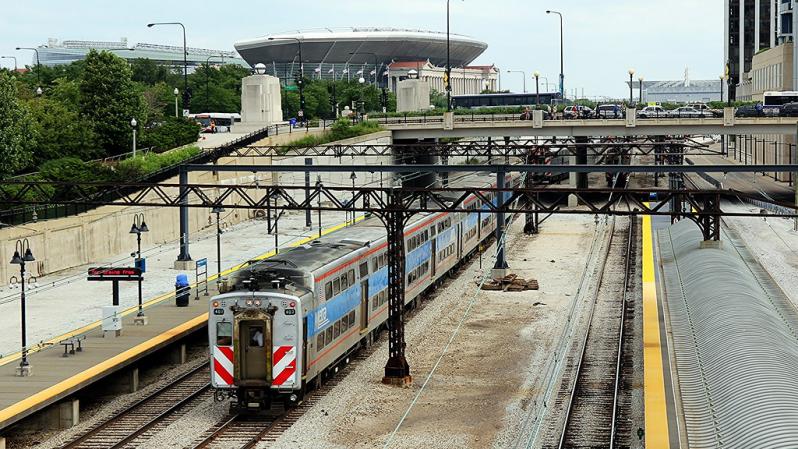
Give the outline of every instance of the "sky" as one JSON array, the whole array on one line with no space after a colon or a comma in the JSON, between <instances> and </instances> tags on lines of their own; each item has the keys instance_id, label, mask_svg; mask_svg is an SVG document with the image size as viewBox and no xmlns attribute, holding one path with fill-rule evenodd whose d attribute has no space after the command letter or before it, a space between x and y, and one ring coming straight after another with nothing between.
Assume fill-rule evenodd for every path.
<instances>
[{"instance_id":1,"label":"sky","mask_svg":"<svg viewBox=\"0 0 798 449\"><path fill-rule=\"evenodd\" d=\"M723 0L451 0L451 31L481 40L489 44L486 52L476 60L475 64L493 64L502 69L502 88L522 92L522 75L506 70L525 70L527 79L527 91L534 92L533 71L541 72L541 91L546 91L544 76L550 84L548 90L555 90L559 71L559 25L557 16L544 13L549 8L564 13L565 84L569 93L578 88L579 96L628 97L628 69L633 69L647 80L682 80L687 67L691 79L717 79L723 72ZM8 1L0 18L0 55L16 55L21 65L32 61L32 51L15 51L16 46L30 47L46 44L48 38L84 40L116 40L126 36L131 45L140 42L183 45L179 28L164 27L146 28L146 22L181 21L186 25L189 46L231 51L236 41L287 31L328 27L364 26L405 28L446 31L446 0L318 0L284 1L264 0L206 1L142 0L123 2L103 0L42 0L35 2ZM2 66L13 67L13 60L0 59Z\"/></svg>"}]
</instances>

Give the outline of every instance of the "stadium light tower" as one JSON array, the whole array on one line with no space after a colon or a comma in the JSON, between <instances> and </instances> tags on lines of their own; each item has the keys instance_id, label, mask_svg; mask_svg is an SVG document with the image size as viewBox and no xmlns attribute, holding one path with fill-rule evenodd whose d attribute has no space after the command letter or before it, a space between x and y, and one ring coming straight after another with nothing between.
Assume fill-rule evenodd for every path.
<instances>
[{"instance_id":1,"label":"stadium light tower","mask_svg":"<svg viewBox=\"0 0 798 449\"><path fill-rule=\"evenodd\" d=\"M185 109L189 109L189 95L187 77L188 77L187 58L187 50L186 29L184 25L180 22L160 22L156 23L151 23L147 24L147 27L150 28L161 25L177 25L182 28L183 36L183 49L184 71L183 107Z\"/></svg>"},{"instance_id":2,"label":"stadium light tower","mask_svg":"<svg viewBox=\"0 0 798 449\"><path fill-rule=\"evenodd\" d=\"M287 37L282 37L278 39L287 39L296 41L298 45L298 49L300 66L300 78L298 81L299 86L300 102L300 108L298 114L301 121L305 122L305 108L304 85L304 68L302 54L302 42L299 38ZM268 40L271 41L278 40L273 37L269 37Z\"/></svg>"},{"instance_id":3,"label":"stadium light tower","mask_svg":"<svg viewBox=\"0 0 798 449\"><path fill-rule=\"evenodd\" d=\"M41 69L38 49L33 47L16 47L16 50L31 50L35 52L36 61L37 83L39 87L41 86L41 82L40 75ZM15 61L16 63L16 58Z\"/></svg>"}]
</instances>

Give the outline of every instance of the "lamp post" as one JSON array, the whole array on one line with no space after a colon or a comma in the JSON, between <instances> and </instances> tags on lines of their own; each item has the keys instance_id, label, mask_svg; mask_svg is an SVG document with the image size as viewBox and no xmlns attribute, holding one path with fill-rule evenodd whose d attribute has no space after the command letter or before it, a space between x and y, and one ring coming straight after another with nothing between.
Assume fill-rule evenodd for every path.
<instances>
[{"instance_id":1,"label":"lamp post","mask_svg":"<svg viewBox=\"0 0 798 449\"><path fill-rule=\"evenodd\" d=\"M298 48L300 67L300 77L298 81L299 88L300 102L300 108L298 112L299 117L301 121L305 122L305 107L304 84L304 69L302 53L302 41L298 38L285 37L279 39L285 39L294 40L298 43ZM273 37L269 37L268 40L271 41L277 40Z\"/></svg>"},{"instance_id":2,"label":"lamp post","mask_svg":"<svg viewBox=\"0 0 798 449\"><path fill-rule=\"evenodd\" d=\"M35 92L37 96L41 96L43 93L43 91L41 87L37 87L36 92Z\"/></svg>"},{"instance_id":3,"label":"lamp post","mask_svg":"<svg viewBox=\"0 0 798 449\"><path fill-rule=\"evenodd\" d=\"M178 101L179 89L175 87L173 93L175 97L175 118L179 118L178 111Z\"/></svg>"},{"instance_id":4,"label":"lamp post","mask_svg":"<svg viewBox=\"0 0 798 449\"><path fill-rule=\"evenodd\" d=\"M136 156L136 140L137 126L138 124L135 118L132 118L130 124L132 128L132 157L135 158Z\"/></svg>"},{"instance_id":5,"label":"lamp post","mask_svg":"<svg viewBox=\"0 0 798 449\"><path fill-rule=\"evenodd\" d=\"M0 56L0 59L13 59L14 61L14 71L16 72L18 71L17 58L14 56Z\"/></svg>"},{"instance_id":6,"label":"lamp post","mask_svg":"<svg viewBox=\"0 0 798 449\"><path fill-rule=\"evenodd\" d=\"M539 83L540 73L536 70L533 74L535 78L536 86L536 108L539 108L540 104L540 100Z\"/></svg>"},{"instance_id":7,"label":"lamp post","mask_svg":"<svg viewBox=\"0 0 798 449\"><path fill-rule=\"evenodd\" d=\"M38 49L33 47L16 47L16 50L31 50L35 52L36 61L37 75L37 83L40 87L41 83L40 75L41 69L38 50Z\"/></svg>"},{"instance_id":8,"label":"lamp post","mask_svg":"<svg viewBox=\"0 0 798 449\"><path fill-rule=\"evenodd\" d=\"M643 89L643 83L644 79L643 76L639 76L638 80L639 82L639 102L641 105L641 107L643 103L642 99Z\"/></svg>"},{"instance_id":9,"label":"lamp post","mask_svg":"<svg viewBox=\"0 0 798 449\"><path fill-rule=\"evenodd\" d=\"M523 93L527 93L526 84L526 76L524 71L518 70L507 70L508 73L521 73L523 78Z\"/></svg>"},{"instance_id":10,"label":"lamp post","mask_svg":"<svg viewBox=\"0 0 798 449\"><path fill-rule=\"evenodd\" d=\"M560 26L560 50L561 55L560 62L561 69L560 70L560 92L563 99L565 98L564 77L564 52L563 29L563 17L561 13L557 11L553 10L547 10L546 13L549 14L555 14L559 16Z\"/></svg>"},{"instance_id":11,"label":"lamp post","mask_svg":"<svg viewBox=\"0 0 798 449\"><path fill-rule=\"evenodd\" d=\"M365 78L361 75L359 79L358 80L359 85L360 83L360 88L359 93L360 99L358 107L358 110L360 117L361 122L365 113L365 105L363 91L363 87L365 83Z\"/></svg>"},{"instance_id":12,"label":"lamp post","mask_svg":"<svg viewBox=\"0 0 798 449\"><path fill-rule=\"evenodd\" d=\"M141 256L141 234L149 232L148 226L146 224L143 213L134 214L133 223L129 232L131 234L135 234L137 238L137 248L135 262L136 266L142 268L142 272L144 271ZM143 325L148 324L143 312L142 295L142 280L138 279L138 312L134 322L138 325Z\"/></svg>"},{"instance_id":13,"label":"lamp post","mask_svg":"<svg viewBox=\"0 0 798 449\"><path fill-rule=\"evenodd\" d=\"M184 25L180 22L160 22L158 23L151 23L147 24L147 27L151 28L155 26L162 25L177 25L182 28L183 36L183 48L184 70L184 82L183 99L184 109L189 109L188 87L188 83L187 81L188 77L187 58L187 52L186 29Z\"/></svg>"},{"instance_id":14,"label":"lamp post","mask_svg":"<svg viewBox=\"0 0 798 449\"><path fill-rule=\"evenodd\" d=\"M206 73L205 106L206 112L210 112L208 104L209 104L209 79L210 69L209 62L211 58L217 57L221 58L222 64L224 61L224 57L223 53L218 55L212 55L206 58Z\"/></svg>"},{"instance_id":15,"label":"lamp post","mask_svg":"<svg viewBox=\"0 0 798 449\"><path fill-rule=\"evenodd\" d=\"M635 73L635 69L630 69L628 70L629 78L629 87L630 93L629 102L629 106L631 106L633 102L633 77Z\"/></svg>"},{"instance_id":16,"label":"lamp post","mask_svg":"<svg viewBox=\"0 0 798 449\"><path fill-rule=\"evenodd\" d=\"M18 376L26 377L31 375L31 367L28 361L27 354L26 325L26 300L25 296L26 276L26 263L36 261L31 251L29 243L27 239L17 240L14 254L10 263L20 266L21 290L21 359L20 364L16 371Z\"/></svg>"},{"instance_id":17,"label":"lamp post","mask_svg":"<svg viewBox=\"0 0 798 449\"><path fill-rule=\"evenodd\" d=\"M451 72L450 49L450 0L447 0L446 21L446 41L447 55L445 75L445 86L447 97L447 112L452 112L451 93Z\"/></svg>"},{"instance_id":18,"label":"lamp post","mask_svg":"<svg viewBox=\"0 0 798 449\"><path fill-rule=\"evenodd\" d=\"M220 224L220 214L226 210L221 206L216 206L212 208L212 213L216 214L216 221L217 233L216 237L217 251L217 291L219 285L221 282L221 276L222 271L221 264L221 236L222 232Z\"/></svg>"}]
</instances>

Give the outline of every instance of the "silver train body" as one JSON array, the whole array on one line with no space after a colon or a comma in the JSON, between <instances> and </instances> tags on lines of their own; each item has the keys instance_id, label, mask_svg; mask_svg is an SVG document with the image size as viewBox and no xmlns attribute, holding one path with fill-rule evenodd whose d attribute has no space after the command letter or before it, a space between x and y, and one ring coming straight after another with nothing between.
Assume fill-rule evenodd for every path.
<instances>
[{"instance_id":1,"label":"silver train body","mask_svg":"<svg viewBox=\"0 0 798 449\"><path fill-rule=\"evenodd\" d=\"M388 315L387 246L385 228L378 219L367 219L310 243L282 251L278 255L262 261L253 261L228 279L227 292L211 298L208 325L210 351L211 381L218 399L235 398L235 406L248 409L268 408L273 401L297 402L308 389L319 385L325 375L354 350L369 343L385 326ZM417 214L405 229L406 272L405 276L406 304L412 302L478 249L480 243L494 234L496 227L496 214L479 212L488 207L472 196L464 204L475 212L455 213ZM469 185L475 185L475 178L489 186L495 186L495 176L475 175L467 177ZM518 185L519 179L508 177L508 185ZM494 195L489 193L486 197L495 202Z\"/></svg>"}]
</instances>

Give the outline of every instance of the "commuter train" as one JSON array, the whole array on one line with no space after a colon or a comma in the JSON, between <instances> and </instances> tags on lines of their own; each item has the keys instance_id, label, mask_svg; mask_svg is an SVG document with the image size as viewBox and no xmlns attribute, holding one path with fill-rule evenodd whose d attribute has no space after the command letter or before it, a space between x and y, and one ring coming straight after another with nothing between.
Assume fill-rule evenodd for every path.
<instances>
[{"instance_id":1,"label":"commuter train","mask_svg":"<svg viewBox=\"0 0 798 449\"><path fill-rule=\"evenodd\" d=\"M297 403L307 390L317 387L325 376L359 347L370 344L386 324L388 313L388 269L386 231L379 220L367 219L320 239L282 252L278 255L262 261L252 261L228 279L221 294L210 299L209 334L211 381L218 402L233 398L231 408L252 411L268 409L272 402ZM494 233L496 226L495 214L480 211L490 207L474 195L465 200L464 205L475 212L418 214L407 224L404 232L406 305L412 302L478 249L480 243ZM495 176L479 175L467 176L469 185L495 186ZM508 176L506 185L519 186L520 177ZM494 192L485 192L486 199L496 203Z\"/></svg>"}]
</instances>

